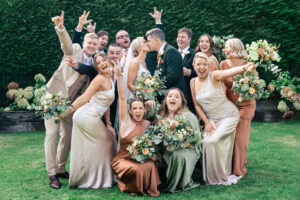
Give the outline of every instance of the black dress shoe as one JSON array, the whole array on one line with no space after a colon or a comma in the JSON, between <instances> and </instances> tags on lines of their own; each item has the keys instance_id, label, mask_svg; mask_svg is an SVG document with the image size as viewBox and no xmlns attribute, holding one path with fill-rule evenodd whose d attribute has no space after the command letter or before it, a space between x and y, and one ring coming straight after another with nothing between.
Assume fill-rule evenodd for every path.
<instances>
[{"instance_id":1,"label":"black dress shoe","mask_svg":"<svg viewBox=\"0 0 300 200\"><path fill-rule=\"evenodd\" d=\"M69 173L67 172L63 172L65 173L57 173L56 176L58 178L62 178L69 179Z\"/></svg>"},{"instance_id":2,"label":"black dress shoe","mask_svg":"<svg viewBox=\"0 0 300 200\"><path fill-rule=\"evenodd\" d=\"M50 183L49 183L51 188L57 189L61 188L61 185L57 177L55 176L57 175L52 175L50 176L49 177Z\"/></svg>"}]
</instances>

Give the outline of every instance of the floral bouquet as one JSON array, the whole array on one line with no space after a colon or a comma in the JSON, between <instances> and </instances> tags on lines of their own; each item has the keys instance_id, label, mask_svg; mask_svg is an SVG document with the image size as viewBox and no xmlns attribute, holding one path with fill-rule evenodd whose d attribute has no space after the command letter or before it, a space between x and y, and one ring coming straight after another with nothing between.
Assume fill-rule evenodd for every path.
<instances>
[{"instance_id":1,"label":"floral bouquet","mask_svg":"<svg viewBox=\"0 0 300 200\"><path fill-rule=\"evenodd\" d=\"M266 85L265 80L261 79L253 74L252 69L248 69L243 75L238 75L233 78L233 82L232 89L237 95L238 93L240 97L239 97L236 103L238 106L244 99L249 100L253 98L255 99L268 98L270 94L269 91L265 89Z\"/></svg>"},{"instance_id":2,"label":"floral bouquet","mask_svg":"<svg viewBox=\"0 0 300 200\"><path fill-rule=\"evenodd\" d=\"M137 162L144 163L144 161L151 158L154 154L156 150L154 144L150 135L145 132L142 136L135 136L132 140L133 143L127 147L129 154L131 154L131 158L137 161Z\"/></svg>"},{"instance_id":3,"label":"floral bouquet","mask_svg":"<svg viewBox=\"0 0 300 200\"><path fill-rule=\"evenodd\" d=\"M224 54L223 49L225 46L226 41L229 39L233 38L235 36L233 35L229 35L227 36L223 36L221 37L217 36L213 36L213 38L212 38L214 42L215 46L216 49L219 56L219 60L224 60L226 59L226 55Z\"/></svg>"},{"instance_id":4,"label":"floral bouquet","mask_svg":"<svg viewBox=\"0 0 300 200\"><path fill-rule=\"evenodd\" d=\"M160 136L163 143L163 145L168 152L173 152L174 150L187 148L192 146L195 144L194 137L194 133L192 129L186 125L185 119L183 117L175 116L175 119L171 119L163 120L160 125L161 129L161 134ZM158 135L157 138L159 137Z\"/></svg>"},{"instance_id":5,"label":"floral bouquet","mask_svg":"<svg viewBox=\"0 0 300 200\"><path fill-rule=\"evenodd\" d=\"M40 105L35 107L36 114L40 115L41 116L45 118L46 120L51 118L54 117L55 121L55 123L58 123L59 121L58 115L62 113L65 114L66 114L66 110L71 106L67 106L70 102L64 98L63 98L61 93L54 93L52 94L48 92L48 88L44 86L43 88L42 86L42 91L43 93L40 98Z\"/></svg>"},{"instance_id":6,"label":"floral bouquet","mask_svg":"<svg viewBox=\"0 0 300 200\"><path fill-rule=\"evenodd\" d=\"M147 75L143 72L139 77L138 76L135 82L135 88L134 95L137 97L142 99L146 101L149 100L154 100L156 101L156 105L152 109L148 109L147 113L146 115L147 119L152 118L157 114L160 108L160 105L157 100L157 95L164 95L166 92L164 83L164 79L161 79L159 75L161 73L158 69L152 77L149 73L149 75Z\"/></svg>"},{"instance_id":7,"label":"floral bouquet","mask_svg":"<svg viewBox=\"0 0 300 200\"><path fill-rule=\"evenodd\" d=\"M266 71L270 71L275 74L277 74L280 70L277 65L272 64L272 61L280 62L281 58L278 53L278 50L279 46L277 46L270 44L265 40L257 40L259 41L254 41L250 44L252 45L246 44L246 48L248 55L246 59L250 61L250 62L254 62L257 66L263 67Z\"/></svg>"}]
</instances>

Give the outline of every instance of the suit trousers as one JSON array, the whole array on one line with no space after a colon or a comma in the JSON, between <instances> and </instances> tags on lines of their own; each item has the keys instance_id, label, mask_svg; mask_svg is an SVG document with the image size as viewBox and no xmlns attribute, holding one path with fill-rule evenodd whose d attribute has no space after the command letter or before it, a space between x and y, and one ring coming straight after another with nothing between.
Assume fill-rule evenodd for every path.
<instances>
[{"instance_id":1,"label":"suit trousers","mask_svg":"<svg viewBox=\"0 0 300 200\"><path fill-rule=\"evenodd\" d=\"M71 140L72 128L72 116L74 115L70 115L62 119L61 118L58 124L56 124L54 118L49 119L44 121L45 123L46 130L46 134L44 143L46 162L46 169L49 176L54 175L58 173L62 173L66 172L66 167L65 167L68 159L68 155L70 151ZM60 139L58 144L58 137L60 134Z\"/></svg>"}]
</instances>

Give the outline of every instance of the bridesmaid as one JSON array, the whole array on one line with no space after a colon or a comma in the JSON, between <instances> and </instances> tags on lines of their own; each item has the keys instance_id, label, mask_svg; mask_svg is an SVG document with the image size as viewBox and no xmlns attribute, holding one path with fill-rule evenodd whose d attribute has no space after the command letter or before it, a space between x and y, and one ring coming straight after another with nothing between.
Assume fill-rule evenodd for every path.
<instances>
[{"instance_id":1,"label":"bridesmaid","mask_svg":"<svg viewBox=\"0 0 300 200\"><path fill-rule=\"evenodd\" d=\"M201 135L199 122L196 116L192 112L188 110L187 102L181 90L177 88L170 88L162 102L160 115L162 120L171 118L173 119L176 115L184 117L188 126L194 131L195 135L195 140L197 143L195 147L191 147L186 149L182 149L176 150L171 153L166 151L163 156L164 159L167 165L166 174L166 181L162 187L164 191L173 193L177 191L191 189L196 187L200 185L200 184L194 182L191 178L196 164L200 157L201 151Z\"/></svg>"},{"instance_id":2,"label":"bridesmaid","mask_svg":"<svg viewBox=\"0 0 300 200\"><path fill-rule=\"evenodd\" d=\"M127 150L128 145L132 144L132 138L135 136L141 136L146 129L150 124L150 122L143 119L145 111L145 106L142 100L136 99L132 100L129 106L129 111L128 113L127 101L125 96L123 83L123 79L120 67L118 63L114 71L117 76L118 80L117 84L119 96L119 102L120 128L120 148L113 160L111 164L113 169L117 176L118 181L118 185L121 191L130 193L132 195L140 194L144 195L159 196L160 192L158 191L157 187L161 182L159 177L158 172L153 160L148 160L143 163L139 163L132 160L130 155Z\"/></svg>"},{"instance_id":3,"label":"bridesmaid","mask_svg":"<svg viewBox=\"0 0 300 200\"><path fill-rule=\"evenodd\" d=\"M107 130L101 119L102 116L114 100L114 85L110 77L110 61L103 53L97 53L94 58L94 66L99 73L93 80L84 94L75 100L72 107L67 110L67 115L76 110L73 117L73 122L71 146L70 169L69 187L88 188L105 188L112 187L114 182L114 175L110 164L115 154L115 136Z\"/></svg>"},{"instance_id":4,"label":"bridesmaid","mask_svg":"<svg viewBox=\"0 0 300 200\"><path fill-rule=\"evenodd\" d=\"M214 42L210 35L206 34L203 34L198 40L197 45L195 49L196 52L201 52L207 55L208 58L210 58L209 63L210 67L210 71L219 70L219 65L220 65L218 60L218 56L215 47Z\"/></svg>"},{"instance_id":5,"label":"bridesmaid","mask_svg":"<svg viewBox=\"0 0 300 200\"><path fill-rule=\"evenodd\" d=\"M255 99L252 99L248 101L246 100L242 101L238 107L240 114L240 121L237 127L236 132L234 148L233 161L233 174L242 178L247 172L246 166L247 160L246 156L247 154L247 150L249 141L251 121L254 116L256 107L256 103ZM249 62L243 59L247 54L244 47L242 41L236 38L234 38L226 41L224 52L227 58L228 59L221 62L221 69L224 70L234 68L238 66L243 65ZM238 100L239 96L234 94L235 93L231 90L232 86L233 80L232 81L233 76L229 76L231 77L226 78L223 82L226 88L226 95L229 100L234 103Z\"/></svg>"},{"instance_id":6,"label":"bridesmaid","mask_svg":"<svg viewBox=\"0 0 300 200\"><path fill-rule=\"evenodd\" d=\"M226 78L245 72L252 64L245 65L222 71L218 70L210 72L209 71L208 61L209 59L206 54L199 52L195 55L193 65L198 77L191 79L191 88L193 100L196 110L198 114L205 124L203 144L203 177L205 182L210 185L221 184L227 185L238 182L234 176L229 177L232 170L232 158L234 142L236 127L239 121L239 112L235 105L227 99L220 83Z\"/></svg>"}]
</instances>

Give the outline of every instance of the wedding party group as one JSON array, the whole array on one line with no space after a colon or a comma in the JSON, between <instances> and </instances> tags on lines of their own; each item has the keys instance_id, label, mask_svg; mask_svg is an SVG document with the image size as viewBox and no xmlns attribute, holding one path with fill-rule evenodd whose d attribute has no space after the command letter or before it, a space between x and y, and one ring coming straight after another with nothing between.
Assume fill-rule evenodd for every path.
<instances>
[{"instance_id":1,"label":"wedding party group","mask_svg":"<svg viewBox=\"0 0 300 200\"><path fill-rule=\"evenodd\" d=\"M132 41L126 29L116 32L114 43L109 44L109 33L103 30L95 33L96 24L88 19L90 12L84 11L80 17L72 40L64 24L64 12L52 18L64 55L60 65L46 85L50 93L55 94L59 93L71 102L66 111L59 114L59 122L53 118L45 120L46 134L44 143L46 162L46 168L50 182L50 187L57 189L61 188L59 178L69 179L69 188L109 188L117 184L121 192L137 195L159 196L161 191L171 193L197 188L201 183L192 179L198 169L205 185L228 185L235 184L247 174L246 163L251 121L254 116L256 105L255 99L243 100L238 104L239 94L232 90L234 76L250 71L257 76L254 64L244 59L247 53L241 40L237 38L227 39L224 51L227 59L220 62L211 36L207 34L200 36L195 49L191 48L192 30L188 28L178 29L176 48L166 42L162 20L162 12L155 9L150 15L155 21L155 27ZM157 52L157 63L150 57L149 52ZM66 164L70 152L70 174L66 170ZM81 43L83 28L88 31Z\"/></svg>"}]
</instances>

